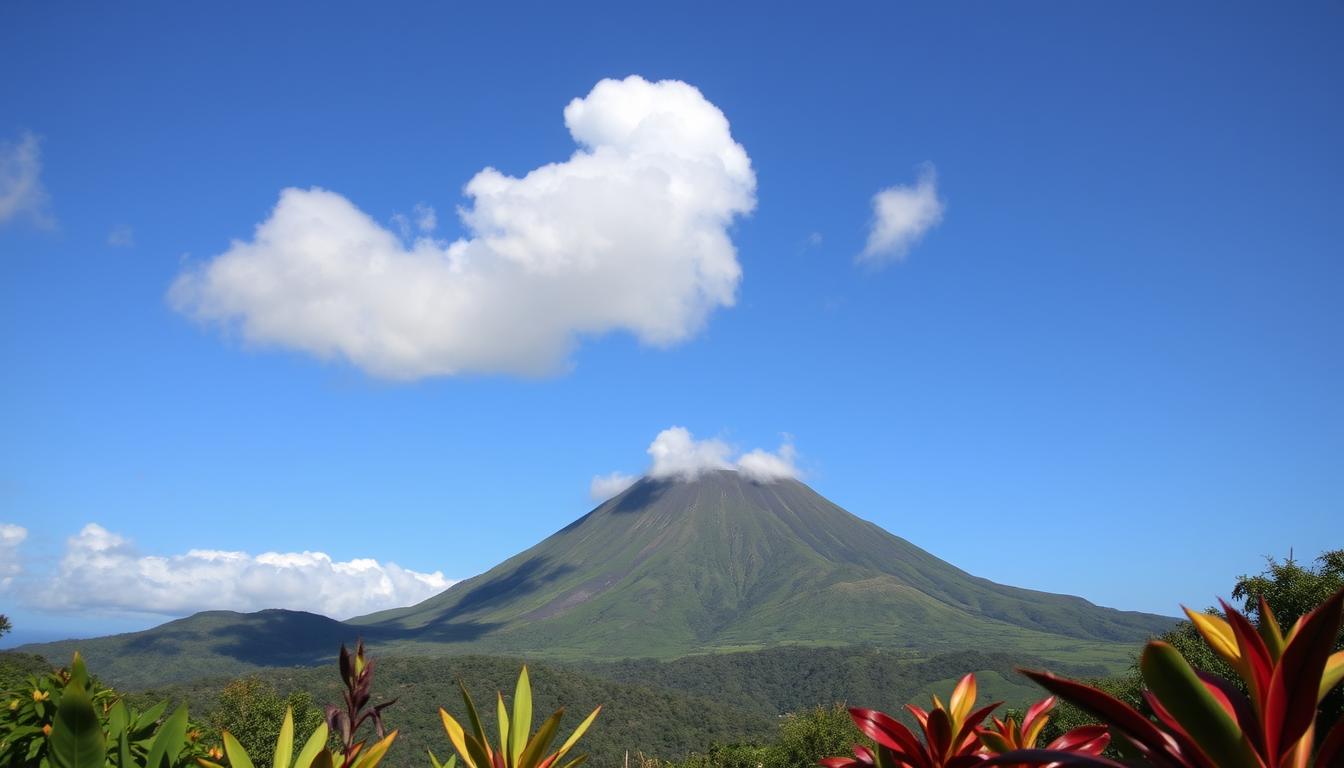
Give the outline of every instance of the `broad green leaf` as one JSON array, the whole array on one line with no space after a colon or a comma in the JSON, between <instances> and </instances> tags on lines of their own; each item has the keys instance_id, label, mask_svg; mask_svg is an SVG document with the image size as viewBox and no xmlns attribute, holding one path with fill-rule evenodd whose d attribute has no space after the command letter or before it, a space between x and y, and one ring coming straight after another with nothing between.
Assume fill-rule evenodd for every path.
<instances>
[{"instance_id":1,"label":"broad green leaf","mask_svg":"<svg viewBox=\"0 0 1344 768\"><path fill-rule=\"evenodd\" d=\"M89 697L83 686L72 679L64 691L54 719L52 731L49 738L48 755L52 768L104 768L106 753L106 742L100 721Z\"/></svg>"},{"instance_id":2,"label":"broad green leaf","mask_svg":"<svg viewBox=\"0 0 1344 768\"><path fill-rule=\"evenodd\" d=\"M123 701L118 699L108 713L106 733L109 740L118 739L125 734L130 724L130 718L129 713Z\"/></svg>"},{"instance_id":3,"label":"broad green leaf","mask_svg":"<svg viewBox=\"0 0 1344 768\"><path fill-rule=\"evenodd\" d=\"M1155 640L1146 646L1140 658L1140 669L1144 681L1159 701L1198 745L1216 764L1225 768L1261 768L1261 763L1240 726L1213 697L1190 666L1173 646Z\"/></svg>"},{"instance_id":4,"label":"broad green leaf","mask_svg":"<svg viewBox=\"0 0 1344 768\"><path fill-rule=\"evenodd\" d=\"M134 731L138 732L152 725L157 722L166 710L168 703L166 700L157 703L141 714L135 720Z\"/></svg>"},{"instance_id":5,"label":"broad green leaf","mask_svg":"<svg viewBox=\"0 0 1344 768\"><path fill-rule=\"evenodd\" d=\"M124 731L119 735L118 742L118 764L119 768L134 768L128 734Z\"/></svg>"},{"instance_id":6,"label":"broad green leaf","mask_svg":"<svg viewBox=\"0 0 1344 768\"><path fill-rule=\"evenodd\" d=\"M323 751L328 738L329 730L325 722L320 724L310 736L300 752L294 764L294 768L310 768L318 754Z\"/></svg>"},{"instance_id":7,"label":"broad green leaf","mask_svg":"<svg viewBox=\"0 0 1344 768\"><path fill-rule=\"evenodd\" d=\"M223 731L221 734L226 755L229 762L230 768L253 768L253 764L247 752L233 735L227 731Z\"/></svg>"},{"instance_id":8,"label":"broad green leaf","mask_svg":"<svg viewBox=\"0 0 1344 768\"><path fill-rule=\"evenodd\" d=\"M170 767L178 756L184 746L188 721L187 706L181 705L160 726L151 747L145 764L146 768L161 768L161 764L166 760Z\"/></svg>"},{"instance_id":9,"label":"broad green leaf","mask_svg":"<svg viewBox=\"0 0 1344 768\"><path fill-rule=\"evenodd\" d=\"M532 699L530 683L526 666L524 665L520 673L515 690L509 737L509 747L510 765L517 767L531 731L532 717Z\"/></svg>"},{"instance_id":10,"label":"broad green leaf","mask_svg":"<svg viewBox=\"0 0 1344 768\"><path fill-rule=\"evenodd\" d=\"M272 764L273 768L290 768L293 751L294 728L292 708L287 706L278 737L275 745Z\"/></svg>"},{"instance_id":11,"label":"broad green leaf","mask_svg":"<svg viewBox=\"0 0 1344 768\"><path fill-rule=\"evenodd\" d=\"M82 687L87 687L89 678L86 666L80 653L76 652L73 658L70 671L70 677L68 685L72 684Z\"/></svg>"}]
</instances>

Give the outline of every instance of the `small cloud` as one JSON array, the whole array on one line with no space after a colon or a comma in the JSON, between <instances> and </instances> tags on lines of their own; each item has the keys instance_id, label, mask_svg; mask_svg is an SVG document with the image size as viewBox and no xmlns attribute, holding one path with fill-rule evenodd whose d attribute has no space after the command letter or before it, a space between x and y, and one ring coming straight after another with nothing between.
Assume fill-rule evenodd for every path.
<instances>
[{"instance_id":1,"label":"small cloud","mask_svg":"<svg viewBox=\"0 0 1344 768\"><path fill-rule=\"evenodd\" d=\"M135 245L133 228L125 225L118 225L112 229L107 238L107 245L119 248L131 248Z\"/></svg>"},{"instance_id":2,"label":"small cloud","mask_svg":"<svg viewBox=\"0 0 1344 768\"><path fill-rule=\"evenodd\" d=\"M416 603L448 588L454 583L440 572L422 573L366 558L338 561L323 552L264 553L253 555L239 551L192 549L183 554L163 556L141 554L127 538L92 523L68 540L65 553L37 598L44 610L62 612L102 611L178 616L214 609L250 611L272 608L311 611L338 619Z\"/></svg>"},{"instance_id":3,"label":"small cloud","mask_svg":"<svg viewBox=\"0 0 1344 768\"><path fill-rule=\"evenodd\" d=\"M54 220L48 210L49 197L41 181L41 152L39 138L30 132L24 132L17 142L0 142L0 224L4 224L25 214L34 225L44 228L54 227Z\"/></svg>"},{"instance_id":4,"label":"small cloud","mask_svg":"<svg viewBox=\"0 0 1344 768\"><path fill-rule=\"evenodd\" d=\"M874 215L866 246L856 261L877 266L904 259L910 249L929 230L941 221L945 205L938 199L936 173L931 163L920 168L918 180L914 186L894 186L877 192L872 201Z\"/></svg>"},{"instance_id":5,"label":"small cloud","mask_svg":"<svg viewBox=\"0 0 1344 768\"><path fill-rule=\"evenodd\" d=\"M807 236L807 245L810 247L819 247L823 242L823 237L821 233L814 231Z\"/></svg>"},{"instance_id":6,"label":"small cloud","mask_svg":"<svg viewBox=\"0 0 1344 768\"><path fill-rule=\"evenodd\" d=\"M708 472L720 470L738 471L754 482L766 483L786 479L797 479L802 475L796 464L797 454L791 437L786 435L783 444L774 452L758 449L733 457L735 450L727 443L718 439L697 439L684 427L674 426L659 433L646 450L652 460L648 473L649 478L663 480L692 481ZM610 498L631 485L637 478L617 472L606 476L593 477L589 491L595 500Z\"/></svg>"},{"instance_id":7,"label":"small cloud","mask_svg":"<svg viewBox=\"0 0 1344 768\"><path fill-rule=\"evenodd\" d=\"M740 456L736 463L739 470L743 475L756 482L766 483L784 479L799 479L800 473L796 465L797 453L790 438L786 437L784 442L774 454L759 448Z\"/></svg>"},{"instance_id":8,"label":"small cloud","mask_svg":"<svg viewBox=\"0 0 1344 768\"><path fill-rule=\"evenodd\" d=\"M433 231L437 226L437 216L434 208L422 202L416 204L413 209L416 225L419 231L423 234L427 234Z\"/></svg>"},{"instance_id":9,"label":"small cloud","mask_svg":"<svg viewBox=\"0 0 1344 768\"><path fill-rule=\"evenodd\" d=\"M22 570L18 553L19 547L27 537L28 533L26 528L13 524L0 524L0 591L7 589L13 582L14 578L20 574Z\"/></svg>"},{"instance_id":10,"label":"small cloud","mask_svg":"<svg viewBox=\"0 0 1344 768\"><path fill-rule=\"evenodd\" d=\"M728 459L732 449L725 443L716 439L696 440L688 430L682 427L672 427L659 433L646 451L654 459L648 475L656 479L667 479L672 478L689 481L708 471L733 468Z\"/></svg>"},{"instance_id":11,"label":"small cloud","mask_svg":"<svg viewBox=\"0 0 1344 768\"><path fill-rule=\"evenodd\" d=\"M590 498L596 502L605 501L623 492L637 481L638 477L619 472L613 472L607 475L594 476L590 484Z\"/></svg>"}]
</instances>

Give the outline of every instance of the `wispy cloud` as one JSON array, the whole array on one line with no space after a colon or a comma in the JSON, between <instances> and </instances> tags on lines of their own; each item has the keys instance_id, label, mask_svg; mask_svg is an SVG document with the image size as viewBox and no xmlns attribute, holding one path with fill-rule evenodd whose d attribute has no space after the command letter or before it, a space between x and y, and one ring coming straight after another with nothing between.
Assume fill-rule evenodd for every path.
<instances>
[{"instance_id":1,"label":"wispy cloud","mask_svg":"<svg viewBox=\"0 0 1344 768\"><path fill-rule=\"evenodd\" d=\"M12 524L0 524L0 591L8 589L18 575L22 572L21 561L19 555L19 547L27 538L28 532L26 528Z\"/></svg>"},{"instance_id":2,"label":"wispy cloud","mask_svg":"<svg viewBox=\"0 0 1344 768\"><path fill-rule=\"evenodd\" d=\"M38 137L30 132L24 132L15 143L0 141L0 225L24 216L34 225L45 228L54 225L54 219L49 211L49 197L41 181L42 163L40 141Z\"/></svg>"},{"instance_id":3,"label":"wispy cloud","mask_svg":"<svg viewBox=\"0 0 1344 768\"><path fill-rule=\"evenodd\" d=\"M131 227L124 225L118 225L111 230L107 238L108 245L119 248L130 248L135 246L134 232Z\"/></svg>"},{"instance_id":4,"label":"wispy cloud","mask_svg":"<svg viewBox=\"0 0 1344 768\"><path fill-rule=\"evenodd\" d=\"M594 501L600 502L612 498L627 489L637 481L639 477L619 472L613 472L606 475L594 476L590 484L590 498Z\"/></svg>"},{"instance_id":5,"label":"wispy cloud","mask_svg":"<svg viewBox=\"0 0 1344 768\"><path fill-rule=\"evenodd\" d=\"M34 605L47 612L79 612L128 613L181 616L203 610L223 609L246 611L274 608L311 611L339 619L370 612L409 605L434 595L454 584L440 572L422 573L366 558L339 562L323 552L269 552L253 555L245 552L198 549L167 556L140 554L131 541L98 525L90 523L69 540L54 573L45 576Z\"/></svg>"},{"instance_id":6,"label":"wispy cloud","mask_svg":"<svg viewBox=\"0 0 1344 768\"><path fill-rule=\"evenodd\" d=\"M865 248L858 258L859 263L879 266L906 258L910 248L922 238L926 232L942 220L945 206L938 196L936 171L930 163L922 167L916 183L912 186L893 186L879 191L871 200L874 214Z\"/></svg>"},{"instance_id":7,"label":"wispy cloud","mask_svg":"<svg viewBox=\"0 0 1344 768\"><path fill-rule=\"evenodd\" d=\"M517 179L487 167L467 183L465 192L472 202L458 212L470 236L448 243L423 235L437 220L428 210L417 210L415 223L422 235L409 244L337 193L320 189L288 189L252 237L178 277L169 296L176 309L200 320L237 326L247 342L295 348L322 358L345 359L374 376L404 380L465 373L544 375L563 371L579 338L624 330L652 347L674 345L697 335L714 309L733 305L741 273L728 226L755 207L755 178L747 152L733 140L727 118L694 87L679 81L651 82L634 77L603 81L564 109L564 120L579 148L568 160L544 165Z\"/></svg>"}]
</instances>

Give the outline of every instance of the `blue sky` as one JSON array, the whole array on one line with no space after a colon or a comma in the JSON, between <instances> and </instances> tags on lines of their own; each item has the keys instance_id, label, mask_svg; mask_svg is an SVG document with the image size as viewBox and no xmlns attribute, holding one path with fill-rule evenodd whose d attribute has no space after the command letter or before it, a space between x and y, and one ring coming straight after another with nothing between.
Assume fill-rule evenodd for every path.
<instances>
[{"instance_id":1,"label":"blue sky","mask_svg":"<svg viewBox=\"0 0 1344 768\"><path fill-rule=\"evenodd\" d=\"M593 476L646 471L650 441L673 425L741 452L791 441L803 479L832 500L979 576L1169 615L1181 602L1204 606L1267 556L1344 546L1339 520L1344 504L1344 140L1344 6L889 4L786 13L771 5L634 10L623 5L482 7L424 3L386 7L189 9L183 6L10 4L0 14L0 137L8 178L36 179L18 205L0 206L0 521L27 533L0 554L0 610L15 619L13 641L145 627L195 605L146 604L156 615L97 609L142 595L134 583L79 580L79 552L118 556L120 565L193 551L325 553L339 563L365 558L449 580L476 574L588 511ZM690 231L599 185L571 220L616 240L607 265L663 248L666 268L685 267L683 244L726 236L702 256L740 267L740 281L701 275L670 325L656 300L617 313L602 284L485 279L470 333L403 323L396 301L363 307L396 326L398 342L473 346L418 366L396 361L397 344L347 338L340 322L303 337L249 337L239 323L260 316L254 300L206 279L184 300L169 295L175 282L249 246L287 188L330 190L364 228L391 233L389 263L411 264L415 239L479 241L456 209L497 214L463 188L487 166L516 179L577 151L564 109L606 78L685 82L701 95L684 108L727 120L708 152L740 144L752 171L702 177L691 159L669 172L691 180ZM942 216L916 224L906 251L864 261L879 191L914 191L924 173ZM535 371L488 362L549 321L580 328L572 349L550 338ZM438 226L417 235L416 204L434 209ZM310 287L291 274L281 292ZM334 292L369 288L336 280Z\"/></svg>"}]
</instances>

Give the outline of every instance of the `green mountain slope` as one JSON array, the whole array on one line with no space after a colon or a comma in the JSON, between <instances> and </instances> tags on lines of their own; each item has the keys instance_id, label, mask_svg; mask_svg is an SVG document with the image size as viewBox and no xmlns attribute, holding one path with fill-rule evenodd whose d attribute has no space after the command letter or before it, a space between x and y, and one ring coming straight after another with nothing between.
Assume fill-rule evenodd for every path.
<instances>
[{"instance_id":1,"label":"green mountain slope","mask_svg":"<svg viewBox=\"0 0 1344 768\"><path fill-rule=\"evenodd\" d=\"M396 634L399 649L427 651L433 646L567 658L648 656L666 658L706 651L752 649L778 644L838 645L860 643L923 649L989 648L1026 651L1049 658L1092 660L1118 642L1133 642L1171 626L1170 618L1101 608L1082 599L1010 587L977 578L834 505L798 481L756 483L733 471L707 472L694 482L644 480L550 537L493 569L414 606L353 619L351 624Z\"/></svg>"}]
</instances>

